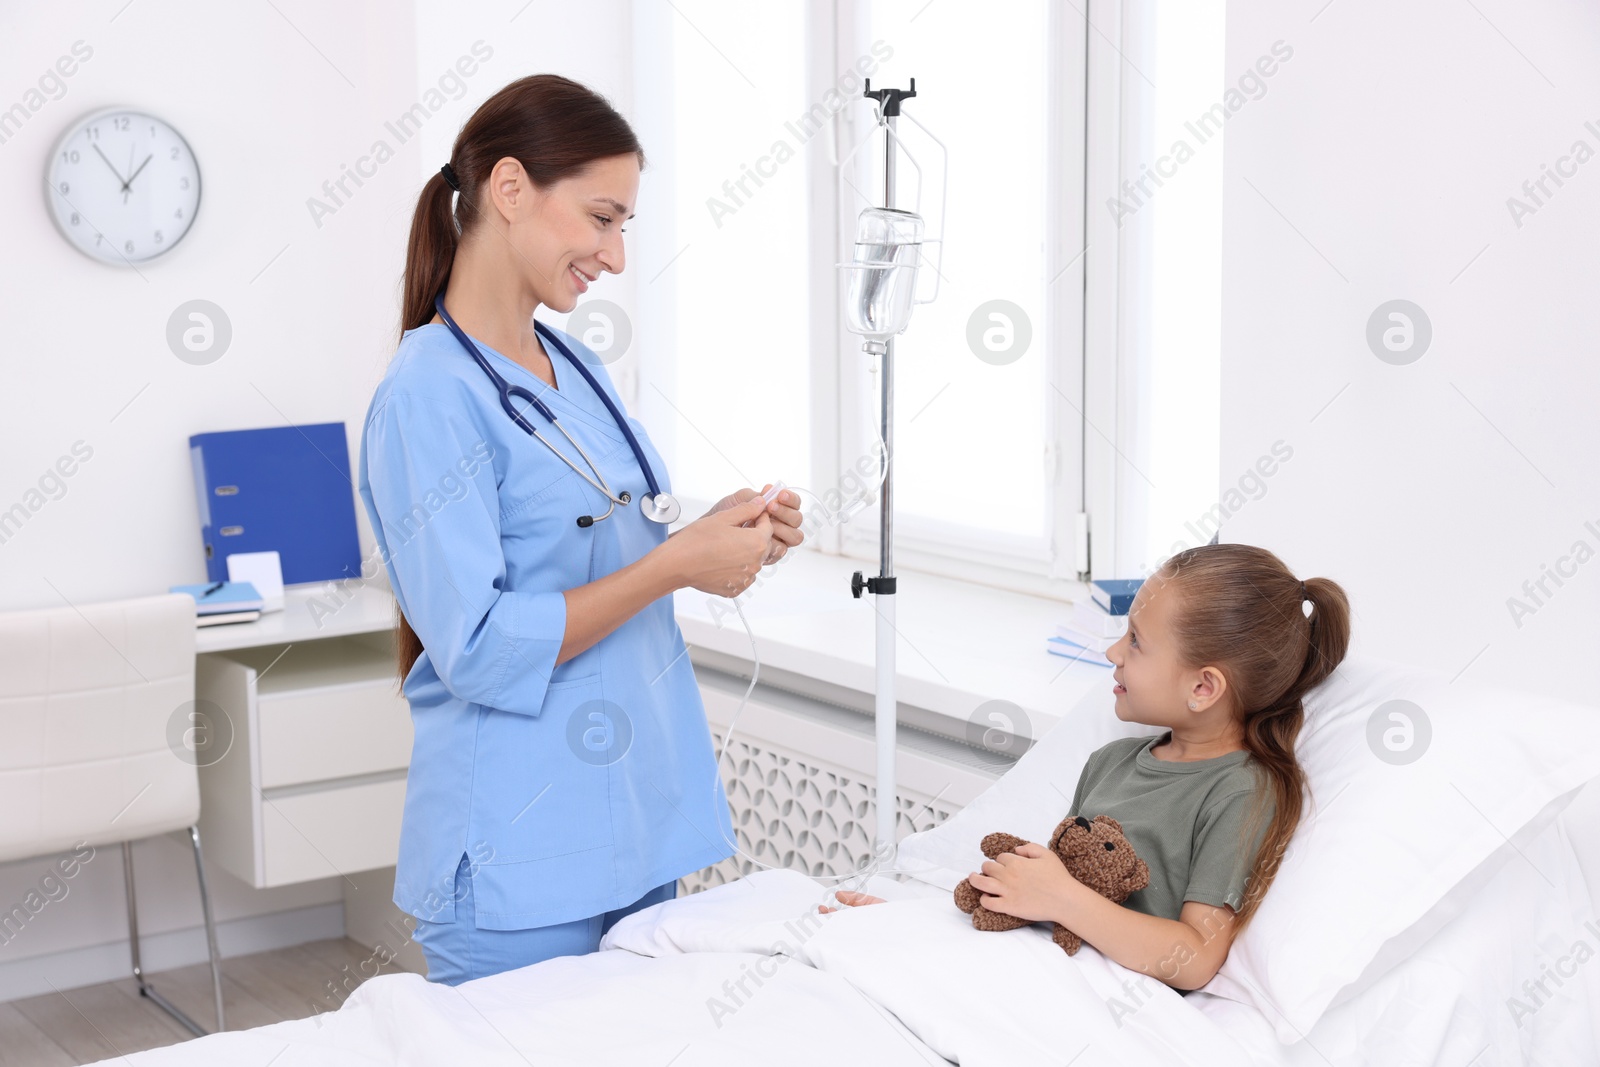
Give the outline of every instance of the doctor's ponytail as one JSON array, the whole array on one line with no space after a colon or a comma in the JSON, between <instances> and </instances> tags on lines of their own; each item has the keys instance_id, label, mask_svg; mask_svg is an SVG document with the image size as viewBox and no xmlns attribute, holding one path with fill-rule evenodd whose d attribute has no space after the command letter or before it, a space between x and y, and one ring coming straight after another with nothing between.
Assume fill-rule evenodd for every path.
<instances>
[{"instance_id":1,"label":"doctor's ponytail","mask_svg":"<svg viewBox=\"0 0 1600 1067\"><path fill-rule=\"evenodd\" d=\"M448 163L459 183L459 194L438 170L423 185L411 225L404 269L400 334L428 323L435 317L434 300L447 287L459 243L472 237L478 218L479 194L497 162L510 156L518 160L536 187L547 188L578 173L597 160L620 155L635 155L642 169L645 163L643 149L629 124L601 95L567 78L551 74L526 76L505 86L479 106L457 135ZM424 648L418 636L398 608L395 641L401 683Z\"/></svg>"}]
</instances>

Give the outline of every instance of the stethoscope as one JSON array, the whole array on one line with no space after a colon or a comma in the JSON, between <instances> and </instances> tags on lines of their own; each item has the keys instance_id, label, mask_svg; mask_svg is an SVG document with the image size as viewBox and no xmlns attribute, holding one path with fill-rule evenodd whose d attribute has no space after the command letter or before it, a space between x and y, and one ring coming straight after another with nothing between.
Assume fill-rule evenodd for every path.
<instances>
[{"instance_id":1,"label":"stethoscope","mask_svg":"<svg viewBox=\"0 0 1600 1067\"><path fill-rule=\"evenodd\" d=\"M607 497L609 504L606 513L599 516L581 515L576 525L586 528L611 515L615 505L629 503L632 497L625 489L620 496L613 495L608 483L582 447L560 424L551 410L536 396L524 387L510 385L492 366L446 311L441 294L435 300L436 310L447 326L494 384L504 410L519 427L542 443L574 471ZM643 451L626 420L580 359L542 322L534 321L537 335L555 346L577 369L605 405L615 423L624 435L646 479L650 491L640 500L640 511L651 521L665 525L677 520L682 512L679 503L669 494L661 492ZM588 475L550 443L512 403L512 396L532 404L577 450L595 476Z\"/></svg>"}]
</instances>

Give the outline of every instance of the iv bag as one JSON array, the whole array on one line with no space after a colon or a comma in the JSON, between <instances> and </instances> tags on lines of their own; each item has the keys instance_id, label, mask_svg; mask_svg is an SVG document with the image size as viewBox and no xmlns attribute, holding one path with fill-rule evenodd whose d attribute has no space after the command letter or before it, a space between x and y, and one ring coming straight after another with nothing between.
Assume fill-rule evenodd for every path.
<instances>
[{"instance_id":1,"label":"iv bag","mask_svg":"<svg viewBox=\"0 0 1600 1067\"><path fill-rule=\"evenodd\" d=\"M847 330L880 344L903 331L908 324L915 295L917 267L920 258L923 221L917 213L890 208L869 207L860 213L853 262L845 267L849 274L845 311Z\"/></svg>"}]
</instances>

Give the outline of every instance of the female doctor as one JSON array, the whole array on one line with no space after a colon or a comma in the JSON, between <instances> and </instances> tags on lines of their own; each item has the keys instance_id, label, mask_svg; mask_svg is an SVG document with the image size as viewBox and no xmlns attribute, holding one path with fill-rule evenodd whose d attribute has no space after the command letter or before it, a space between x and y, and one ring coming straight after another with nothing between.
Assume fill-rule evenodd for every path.
<instances>
[{"instance_id":1,"label":"female doctor","mask_svg":"<svg viewBox=\"0 0 1600 1067\"><path fill-rule=\"evenodd\" d=\"M592 952L609 926L630 912L675 896L676 879L734 854L734 836L701 698L669 594L681 587L734 597L802 538L798 495L787 491L770 503L743 487L669 536L666 524L678 517L666 468L640 421L627 417L601 360L574 338L534 323L538 306L567 313L600 274L624 270L623 226L635 201L644 153L628 124L602 97L565 78L541 74L512 82L484 103L461 129L449 161L422 191L408 240L401 343L370 404L362 439L359 488L398 603L397 646L414 729L394 893L394 903L413 917L431 980L453 984L557 956Z\"/></svg>"}]
</instances>

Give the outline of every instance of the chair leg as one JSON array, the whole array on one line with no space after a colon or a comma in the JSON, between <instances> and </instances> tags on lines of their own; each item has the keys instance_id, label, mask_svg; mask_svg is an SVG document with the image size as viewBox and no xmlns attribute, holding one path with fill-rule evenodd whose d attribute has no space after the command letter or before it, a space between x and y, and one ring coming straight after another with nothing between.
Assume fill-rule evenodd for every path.
<instances>
[{"instance_id":1,"label":"chair leg","mask_svg":"<svg viewBox=\"0 0 1600 1067\"><path fill-rule=\"evenodd\" d=\"M207 1032L157 991L145 978L142 971L137 914L136 894L131 842L122 842L122 849L128 910L130 941L133 974L138 984L140 994L150 999L196 1036L205 1036ZM212 970L217 1018L218 1032L224 1028L219 962L212 912L201 860L200 845L197 827L190 827L191 842L195 853Z\"/></svg>"},{"instance_id":2,"label":"chair leg","mask_svg":"<svg viewBox=\"0 0 1600 1067\"><path fill-rule=\"evenodd\" d=\"M206 931L215 1005L216 1031L221 1033L225 1028L225 1024L219 953L214 917L202 860L201 842L198 825L189 828L194 855Z\"/></svg>"}]
</instances>

